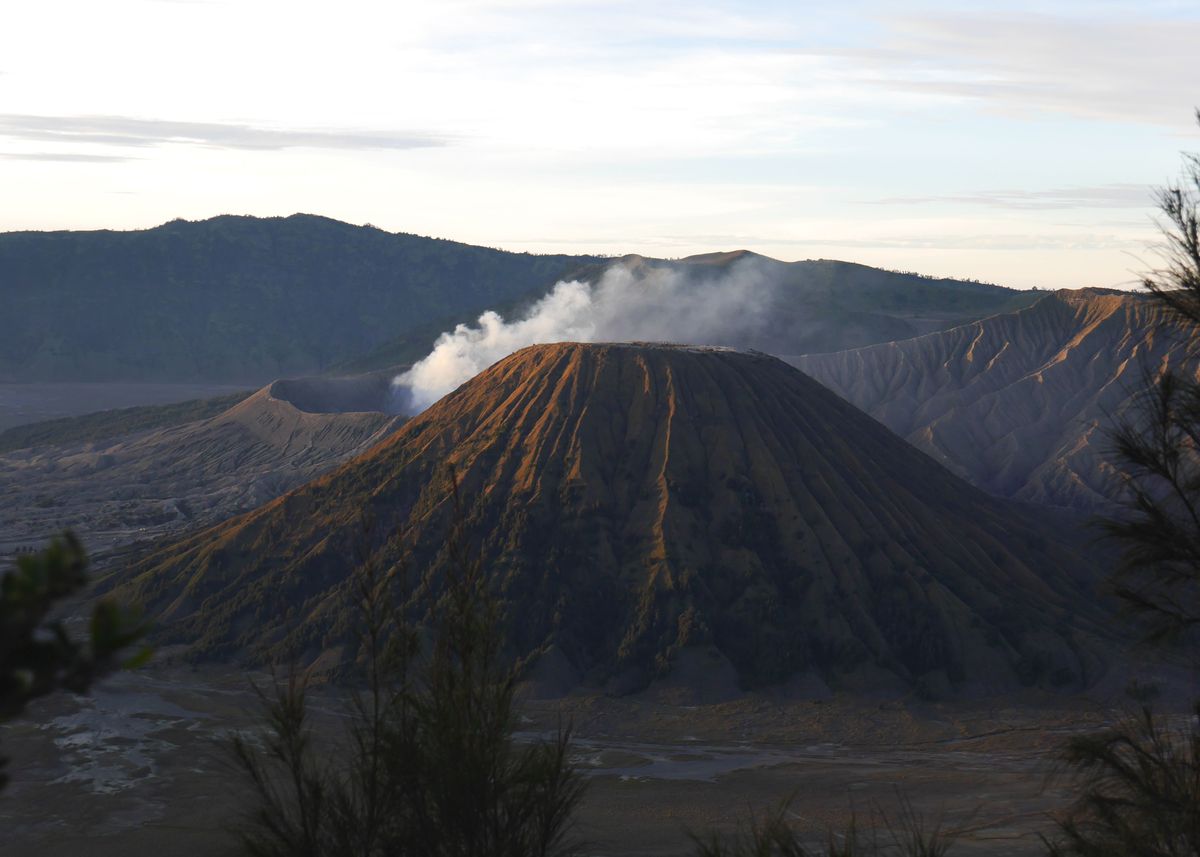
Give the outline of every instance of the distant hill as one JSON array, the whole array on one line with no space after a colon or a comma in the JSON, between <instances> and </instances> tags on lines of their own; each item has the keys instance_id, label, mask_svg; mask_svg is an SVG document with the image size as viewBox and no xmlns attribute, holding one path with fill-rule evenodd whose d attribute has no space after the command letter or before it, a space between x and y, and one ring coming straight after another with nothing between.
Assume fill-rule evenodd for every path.
<instances>
[{"instance_id":1,"label":"distant hill","mask_svg":"<svg viewBox=\"0 0 1200 857\"><path fill-rule=\"evenodd\" d=\"M828 260L784 263L743 251L700 256L673 262L630 256L616 262L588 256L518 254L297 214L286 218L223 216L197 222L174 221L149 230L0 234L0 317L17 320L0 341L0 382L155 380L247 383L332 369L366 372L423 357L438 334L491 308L515 315L563 278L597 279L610 264L624 264L640 271L669 268L699 278L723 276L738 266L754 265L775 294L769 317L734 343L775 353L814 353L906 338L978 318L1028 302L1030 294L984 284L921 277Z\"/></svg>"},{"instance_id":2,"label":"distant hill","mask_svg":"<svg viewBox=\"0 0 1200 857\"><path fill-rule=\"evenodd\" d=\"M808 377L771 356L722 349L619 344L560 344L523 348L448 395L369 452L249 514L160 548L118 577L121 593L145 603L161 624L161 639L190 644L201 658L334 663L351 652L355 622L352 570L363 555L409 568L409 608L420 613L440 591L448 563L445 542L452 515L449 465L460 475L467 537L485 556L519 656L543 653L578 680L619 692L633 690L699 656L705 676L732 675L745 686L773 683L804 672L847 687L877 687L888 680L938 693L954 688L1006 688L1023 684L1078 685L1096 677L1102 616L1092 597L1096 561L1075 521L998 500L973 488Z\"/></svg>"},{"instance_id":3,"label":"distant hill","mask_svg":"<svg viewBox=\"0 0 1200 857\"><path fill-rule=\"evenodd\" d=\"M595 258L520 254L351 225L308 214L283 218L219 217L197 222L175 221L149 230L0 234L0 317L6 320L5 335L0 338L0 381L139 380L246 382L317 371L361 355L434 319L466 317L535 289L542 289Z\"/></svg>"},{"instance_id":4,"label":"distant hill","mask_svg":"<svg viewBox=\"0 0 1200 857\"><path fill-rule=\"evenodd\" d=\"M680 319L705 315L683 306L678 318L668 310L640 314L631 309L623 321L620 307L604 307L606 337L616 339L647 339L728 346L777 354L820 353L903 339L943 329L1035 302L1040 294L992 285L882 270L845 262L822 260L783 262L746 251L735 251L664 260L631 255L582 267L572 276L595 285L614 265L627 269L633 277L633 303L639 299L638 290L653 291L654 277L663 273L678 276L683 284L675 298L683 303L691 293L700 304L711 297L708 287L717 280L727 282L725 292L745 296L741 310L705 320L704 329L690 328ZM439 333L474 318L436 319L340 366L346 371L361 371L414 362L426 354ZM517 319L545 292L538 290L493 306L507 320Z\"/></svg>"},{"instance_id":5,"label":"distant hill","mask_svg":"<svg viewBox=\"0 0 1200 857\"><path fill-rule=\"evenodd\" d=\"M690 257L674 262L631 256L621 261L640 274L662 268L682 272L698 281L725 276L754 277L756 282L769 287L770 296L764 309L756 314L757 325L743 328L721 342L682 341L754 349L773 354L806 354L827 352L910 338L1032 303L1039 295L990 284L927 277L915 274L888 271L852 263L828 260L810 260L787 263L744 251Z\"/></svg>"},{"instance_id":6,"label":"distant hill","mask_svg":"<svg viewBox=\"0 0 1200 857\"><path fill-rule=\"evenodd\" d=\"M33 545L68 527L77 532L92 552L210 524L255 507L308 480L388 436L404 419L386 414L389 378L366 376L341 381L326 378L279 381L249 396L240 396L212 414L221 400L196 402L179 407L136 409L69 421L36 433L30 446L0 453L0 554Z\"/></svg>"},{"instance_id":7,"label":"distant hill","mask_svg":"<svg viewBox=\"0 0 1200 857\"><path fill-rule=\"evenodd\" d=\"M1089 289L1046 294L1033 306L918 338L832 354L787 359L965 478L997 495L1091 511L1107 509L1121 497L1122 482L1111 462L1107 431L1144 385L1144 372L1177 362L1187 344L1178 328L1168 325L1158 304L1143 295Z\"/></svg>"}]
</instances>

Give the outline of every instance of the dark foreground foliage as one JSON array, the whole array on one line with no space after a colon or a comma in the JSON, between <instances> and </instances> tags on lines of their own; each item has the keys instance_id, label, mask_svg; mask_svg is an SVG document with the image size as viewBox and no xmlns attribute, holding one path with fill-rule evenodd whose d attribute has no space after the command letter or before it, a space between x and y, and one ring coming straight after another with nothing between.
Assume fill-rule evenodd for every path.
<instances>
[{"instance_id":1,"label":"dark foreground foliage","mask_svg":"<svg viewBox=\"0 0 1200 857\"><path fill-rule=\"evenodd\" d=\"M870 830L860 829L855 817L844 831L826 831L823 845L815 846L810 843L817 837L808 836L791 822L790 802L786 802L759 817L752 818L747 829L734 836L724 837L712 832L702 836L693 836L695 857L869 857L946 857L955 840L955 835L938 823L930 824L917 813L906 798L901 797L898 810L892 815L877 809Z\"/></svg>"},{"instance_id":2,"label":"dark foreground foliage","mask_svg":"<svg viewBox=\"0 0 1200 857\"><path fill-rule=\"evenodd\" d=\"M454 571L435 609L429 651L420 651L420 636L393 605L391 594L402 575L383 572L369 561L361 567L357 578L366 689L356 697L346 735L332 746L317 746L309 722L305 682L294 677L264 698L270 731L261 750L245 738L235 739L233 752L257 792L257 805L240 836L247 852L258 857L367 857L371 855L545 857L575 853L579 845L571 839L571 819L584 791L583 780L569 763L570 730L562 729L551 739L521 745L514 740L516 669L504 656L497 612L479 558L468 556L457 528L447 547Z\"/></svg>"},{"instance_id":3,"label":"dark foreground foliage","mask_svg":"<svg viewBox=\"0 0 1200 857\"><path fill-rule=\"evenodd\" d=\"M1125 545L1122 562L1112 579L1115 592L1138 621L1148 640L1187 646L1191 630L1200 622L1200 382L1179 372L1166 372L1143 395L1137 417L1128 419L1114 435L1117 455L1122 464L1133 499L1129 516L1104 523L1105 529Z\"/></svg>"},{"instance_id":4,"label":"dark foreground foliage","mask_svg":"<svg viewBox=\"0 0 1200 857\"><path fill-rule=\"evenodd\" d=\"M1080 796L1069 814L1060 823L1060 839L1047 845L1053 857L1109 857L1116 854L1131 857L1177 857L1200 854L1200 731L1195 718L1188 718L1185 724L1171 725L1167 718L1144 707L1141 712L1105 732L1073 738L1065 749L1064 762L1075 773Z\"/></svg>"},{"instance_id":5,"label":"dark foreground foliage","mask_svg":"<svg viewBox=\"0 0 1200 857\"><path fill-rule=\"evenodd\" d=\"M1195 662L1196 627L1200 622L1200 377L1200 156L1186 155L1182 181L1158 192L1158 203L1164 219L1163 267L1145 276L1143 285L1172 313L1189 338L1189 362L1152 380L1141 408L1114 431L1116 458L1127 478L1133 499L1127 518L1105 522L1105 529L1125 545L1123 560L1112 580L1116 592L1140 622L1148 641L1171 644ZM1060 823L1059 836L1048 846L1052 855L1158 857L1200 854L1200 705L1192 716L1172 716L1147 707L1103 733L1071 739L1061 761L1077 783L1078 799Z\"/></svg>"},{"instance_id":6,"label":"dark foreground foliage","mask_svg":"<svg viewBox=\"0 0 1200 857\"><path fill-rule=\"evenodd\" d=\"M1183 636L1200 621L1200 156L1190 153L1185 159L1182 181L1158 191L1159 208L1166 218L1162 225L1165 244L1161 251L1163 266L1143 277L1143 284L1167 309L1188 339L1188 362L1151 380L1140 408L1114 431L1115 450L1133 497L1131 512L1125 519L1105 522L1106 530L1125 544L1123 562L1114 580L1118 594L1146 624L1150 639L1190 645Z\"/></svg>"},{"instance_id":7,"label":"dark foreground foliage","mask_svg":"<svg viewBox=\"0 0 1200 857\"><path fill-rule=\"evenodd\" d=\"M149 656L146 648L133 658L122 661L120 654L144 635L145 626L137 612L122 607L110 599L102 599L93 606L87 640L72 639L61 621L47 621L48 614L66 598L80 591L87 584L87 557L78 539L68 532L38 553L19 556L15 569L0 576L0 723L21 713L31 700L61 689L83 694L95 679L121 666L136 666ZM0 757L0 790L8 782L3 770L6 760Z\"/></svg>"}]
</instances>

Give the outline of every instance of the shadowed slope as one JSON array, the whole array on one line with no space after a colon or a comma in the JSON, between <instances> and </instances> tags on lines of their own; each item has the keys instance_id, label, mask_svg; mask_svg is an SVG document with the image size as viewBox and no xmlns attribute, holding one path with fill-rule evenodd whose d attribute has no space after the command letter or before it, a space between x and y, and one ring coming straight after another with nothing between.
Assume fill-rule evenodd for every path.
<instances>
[{"instance_id":1,"label":"shadowed slope","mask_svg":"<svg viewBox=\"0 0 1200 857\"><path fill-rule=\"evenodd\" d=\"M839 353L787 359L964 477L997 495L1087 510L1102 509L1120 498L1121 478L1108 459L1107 428L1145 383L1143 373L1176 361L1185 345L1175 329L1163 326L1162 310L1142 296L1093 290L1055 292L1028 308L915 339Z\"/></svg>"},{"instance_id":2,"label":"shadowed slope","mask_svg":"<svg viewBox=\"0 0 1200 857\"><path fill-rule=\"evenodd\" d=\"M1087 563L1042 518L973 489L815 382L775 358L720 349L614 344L556 344L523 349L462 386L371 451L261 509L161 550L133 569L125 589L157 611L169 639L197 643L202 653L219 657L314 659L351 637L350 575L357 553L373 553L385 563L399 561L401 533L409 550L414 607L437 594L445 567L444 540L451 516L449 464L459 476L468 532L488 560L520 654L554 645L587 680L630 689L667 670L685 646L715 647L748 683L771 682L808 669L835 680L888 670L910 681L1002 687L1025 681L1078 682L1093 668ZM376 525L365 535L360 520L365 513Z\"/></svg>"}]
</instances>

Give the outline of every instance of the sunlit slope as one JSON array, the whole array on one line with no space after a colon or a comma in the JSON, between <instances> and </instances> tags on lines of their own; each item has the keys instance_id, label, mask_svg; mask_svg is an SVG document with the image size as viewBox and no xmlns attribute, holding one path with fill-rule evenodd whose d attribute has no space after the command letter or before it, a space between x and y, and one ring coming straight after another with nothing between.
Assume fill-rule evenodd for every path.
<instances>
[{"instance_id":1,"label":"sunlit slope","mask_svg":"<svg viewBox=\"0 0 1200 857\"><path fill-rule=\"evenodd\" d=\"M1107 430L1145 384L1144 373L1176 362L1187 343L1178 328L1165 323L1160 308L1142 296L1094 290L1049 293L1032 307L919 338L833 354L787 359L972 482L998 495L1086 510L1104 509L1120 497L1121 481L1111 462Z\"/></svg>"},{"instance_id":2,"label":"sunlit slope","mask_svg":"<svg viewBox=\"0 0 1200 857\"><path fill-rule=\"evenodd\" d=\"M123 592L146 603L162 623L164 639L193 644L201 655L255 661L336 658L354 638L352 568L368 556L388 567L404 562L410 607L419 614L440 589L447 566L445 540L452 518L451 468L458 475L468 537L487 561L518 655L555 647L584 681L629 690L668 670L685 647L714 649L750 685L776 681L803 670L851 683L884 673L937 687L1008 687L1023 682L1073 684L1096 677L1091 559L1082 555L1070 528L977 491L791 366L762 354L638 344L558 344L522 349L450 394L371 451L252 513L162 549L129 571Z\"/></svg>"}]
</instances>

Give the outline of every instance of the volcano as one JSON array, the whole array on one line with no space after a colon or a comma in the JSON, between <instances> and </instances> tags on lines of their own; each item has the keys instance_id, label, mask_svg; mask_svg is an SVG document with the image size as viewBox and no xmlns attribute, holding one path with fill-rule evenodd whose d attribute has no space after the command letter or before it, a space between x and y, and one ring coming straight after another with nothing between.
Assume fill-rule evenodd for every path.
<instances>
[{"instance_id":1,"label":"volcano","mask_svg":"<svg viewBox=\"0 0 1200 857\"><path fill-rule=\"evenodd\" d=\"M403 418L386 413L390 392L388 374L347 378L306 378L276 381L212 416L144 429L120 431L120 411L109 422L98 421L100 436L70 435L72 421L82 429L89 419L58 421L67 439L59 443L42 443L0 453L0 521L0 555L7 547L36 543L44 533L71 529L83 539L93 557L134 541L209 525L255 508L373 446L403 423ZM46 432L53 437L54 422Z\"/></svg>"},{"instance_id":2,"label":"volcano","mask_svg":"<svg viewBox=\"0 0 1200 857\"><path fill-rule=\"evenodd\" d=\"M1073 520L996 498L974 488L795 368L762 353L685 346L561 343L524 348L466 383L367 452L257 510L161 549L130 569L120 589L152 609L167 640L189 643L197 656L253 662L350 658L355 622L352 569L365 557L406 567L408 607L418 614L438 595L449 562L445 539L454 521L486 561L516 656L550 654L584 684L625 691L640 688L698 653L735 672L743 687L770 684L803 674L850 687L883 675L920 687L1003 688L1029 684L1078 685L1094 678L1101 660L1103 612L1092 597L1094 559Z\"/></svg>"}]
</instances>

